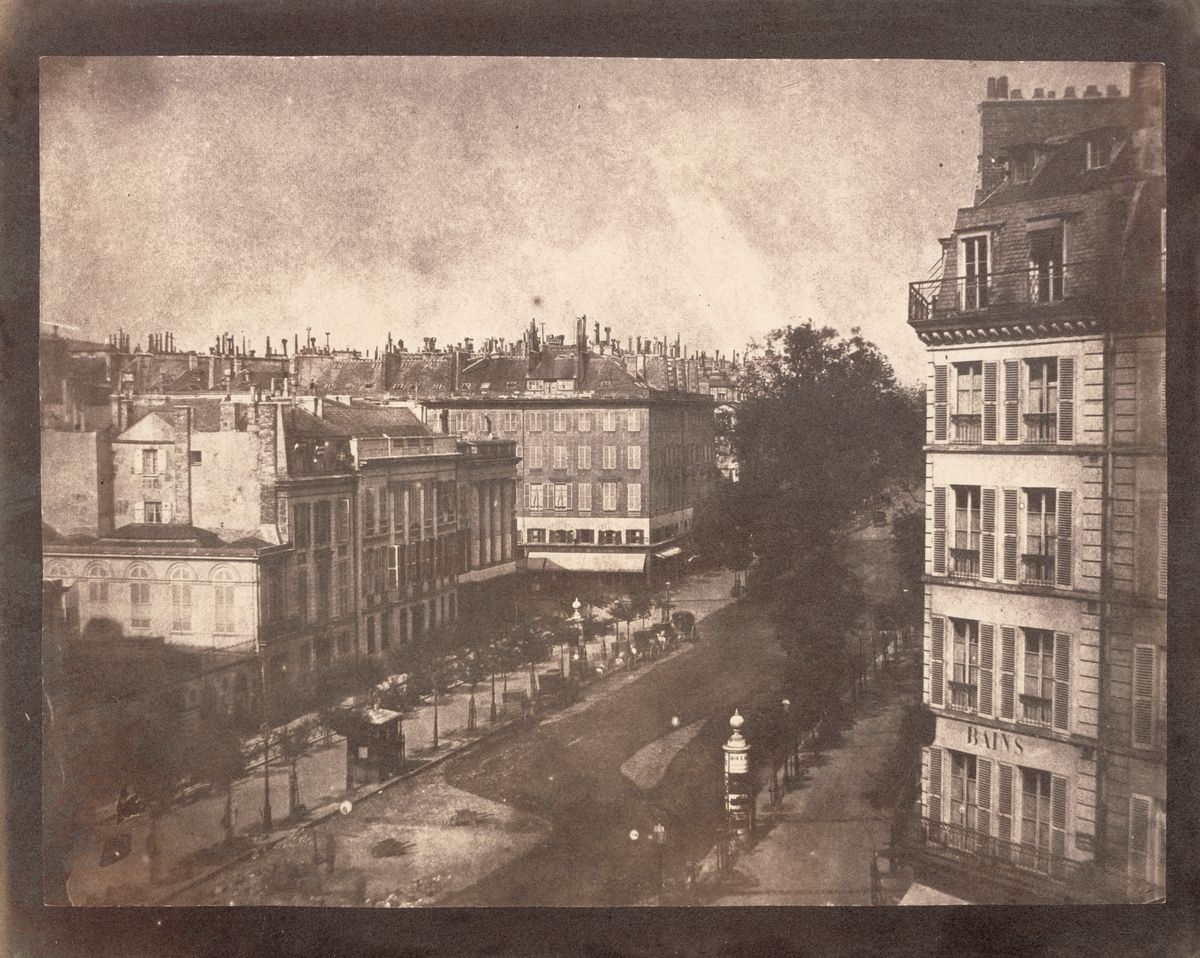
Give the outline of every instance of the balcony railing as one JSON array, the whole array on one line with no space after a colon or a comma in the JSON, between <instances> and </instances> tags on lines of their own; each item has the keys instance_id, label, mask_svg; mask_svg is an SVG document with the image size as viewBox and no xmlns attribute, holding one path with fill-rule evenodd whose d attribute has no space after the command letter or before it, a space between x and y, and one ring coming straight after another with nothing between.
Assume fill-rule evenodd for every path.
<instances>
[{"instance_id":1,"label":"balcony railing","mask_svg":"<svg viewBox=\"0 0 1200 958\"><path fill-rule=\"evenodd\" d=\"M909 322L915 326L929 321L937 314L981 311L1000 306L1018 305L1041 305L1059 302L1085 291L1100 293L1099 286L1106 278L1098 261L1083 261L1064 265L1040 265L973 276L943 276L909 284Z\"/></svg>"},{"instance_id":2,"label":"balcony railing","mask_svg":"<svg viewBox=\"0 0 1200 958\"><path fill-rule=\"evenodd\" d=\"M1043 726L1047 726L1051 723L1053 704L1052 700L1044 697L1022 694L1019 697L1022 713L1022 719L1025 723Z\"/></svg>"},{"instance_id":3,"label":"balcony railing","mask_svg":"<svg viewBox=\"0 0 1200 958\"><path fill-rule=\"evenodd\" d=\"M1028 553L1022 555L1022 582L1041 585L1053 585L1055 578L1055 554L1051 553Z\"/></svg>"},{"instance_id":4,"label":"balcony railing","mask_svg":"<svg viewBox=\"0 0 1200 958\"><path fill-rule=\"evenodd\" d=\"M950 417L953 425L953 433L952 440L957 443L972 443L977 444L981 442L981 414L956 414Z\"/></svg>"},{"instance_id":5,"label":"balcony railing","mask_svg":"<svg viewBox=\"0 0 1200 958\"><path fill-rule=\"evenodd\" d=\"M951 578L971 579L978 579L980 572L980 551L978 546L971 548L950 548L950 560L948 573Z\"/></svg>"},{"instance_id":6,"label":"balcony railing","mask_svg":"<svg viewBox=\"0 0 1200 958\"><path fill-rule=\"evenodd\" d=\"M966 711L974 711L977 707L977 684L949 680L948 685L950 692L950 708Z\"/></svg>"},{"instance_id":7,"label":"balcony railing","mask_svg":"<svg viewBox=\"0 0 1200 958\"><path fill-rule=\"evenodd\" d=\"M1024 413L1025 439L1027 443L1055 443L1057 439L1057 414L1052 412L1046 413Z\"/></svg>"},{"instance_id":8,"label":"balcony railing","mask_svg":"<svg viewBox=\"0 0 1200 958\"><path fill-rule=\"evenodd\" d=\"M1146 903L1162 899L1164 890L1147 881L1099 867L1093 861L1080 862L1042 848L1001 839L958 825L920 817L916 837L922 851L941 859L953 858L978 870L982 874L1024 886L1033 897L1047 901L1063 899L1082 902L1109 902Z\"/></svg>"}]
</instances>

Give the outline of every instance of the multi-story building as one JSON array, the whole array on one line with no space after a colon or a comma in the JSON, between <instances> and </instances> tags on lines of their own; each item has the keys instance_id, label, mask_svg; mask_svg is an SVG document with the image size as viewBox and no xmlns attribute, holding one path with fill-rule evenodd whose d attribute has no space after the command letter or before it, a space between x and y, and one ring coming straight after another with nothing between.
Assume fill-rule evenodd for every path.
<instances>
[{"instance_id":1,"label":"multi-story building","mask_svg":"<svg viewBox=\"0 0 1200 958\"><path fill-rule=\"evenodd\" d=\"M650 573L654 566L679 557L697 505L715 474L713 400L699 393L649 386L655 354L588 350L585 319L577 323L576 344L565 344L560 336L543 344L532 327L519 353L477 356L459 371L454 392L422 400L447 432L456 436L501 438L515 443L520 463L517 532L529 570L549 570ZM666 380L673 366L664 361L658 375Z\"/></svg>"},{"instance_id":2,"label":"multi-story building","mask_svg":"<svg viewBox=\"0 0 1200 958\"><path fill-rule=\"evenodd\" d=\"M936 718L934 740L923 752L920 836L914 859L919 880L971 901L1119 901L1157 898L1164 888L1166 659L1165 203L1160 68L1135 66L1130 95L1088 87L1084 94L1007 91L1007 79L990 80L981 112L980 188L944 241L941 278L911 284L909 322L928 349L924 703Z\"/></svg>"}]
</instances>

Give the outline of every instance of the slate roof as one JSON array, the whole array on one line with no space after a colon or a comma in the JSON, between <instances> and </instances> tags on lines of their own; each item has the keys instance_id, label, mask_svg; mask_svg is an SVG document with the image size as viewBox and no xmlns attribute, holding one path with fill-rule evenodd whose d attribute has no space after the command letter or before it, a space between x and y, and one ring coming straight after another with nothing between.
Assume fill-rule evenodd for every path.
<instances>
[{"instance_id":1,"label":"slate roof","mask_svg":"<svg viewBox=\"0 0 1200 958\"><path fill-rule=\"evenodd\" d=\"M991 208L1047 197L1086 192L1106 187L1115 179L1134 174L1132 157L1128 145L1127 130L1122 127L1107 127L1086 131L1075 135L1050 138L1035 146L1049 154L1037 164L1028 182L1008 182L999 187L975 208ZM1086 170L1086 141L1098 134L1107 134L1113 138L1112 153L1109 164L1102 168Z\"/></svg>"}]
</instances>

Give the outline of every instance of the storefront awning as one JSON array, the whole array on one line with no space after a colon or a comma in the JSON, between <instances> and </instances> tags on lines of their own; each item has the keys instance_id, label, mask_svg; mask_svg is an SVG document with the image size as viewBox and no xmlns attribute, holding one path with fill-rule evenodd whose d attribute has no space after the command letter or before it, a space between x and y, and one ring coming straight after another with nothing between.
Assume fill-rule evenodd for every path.
<instances>
[{"instance_id":1,"label":"storefront awning","mask_svg":"<svg viewBox=\"0 0 1200 958\"><path fill-rule=\"evenodd\" d=\"M913 883L898 904L905 906L943 905L964 905L969 903L959 898L954 897L918 883Z\"/></svg>"},{"instance_id":2,"label":"storefront awning","mask_svg":"<svg viewBox=\"0 0 1200 958\"><path fill-rule=\"evenodd\" d=\"M656 557L666 559L681 554L682 550L681 547L673 546L655 553Z\"/></svg>"},{"instance_id":3,"label":"storefront awning","mask_svg":"<svg viewBox=\"0 0 1200 958\"><path fill-rule=\"evenodd\" d=\"M549 571L644 573L646 557L644 553L590 552L543 552L529 551L527 558L527 568L532 572Z\"/></svg>"}]
</instances>

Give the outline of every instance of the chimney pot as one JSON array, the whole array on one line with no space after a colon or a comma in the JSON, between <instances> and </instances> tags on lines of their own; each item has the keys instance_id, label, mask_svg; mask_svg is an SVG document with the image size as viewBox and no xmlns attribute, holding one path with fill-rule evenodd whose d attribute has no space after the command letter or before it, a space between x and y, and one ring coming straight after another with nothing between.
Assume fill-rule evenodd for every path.
<instances>
[{"instance_id":1,"label":"chimney pot","mask_svg":"<svg viewBox=\"0 0 1200 958\"><path fill-rule=\"evenodd\" d=\"M1056 99L1056 91L1052 90L1048 90L1046 93L1046 99Z\"/></svg>"},{"instance_id":2,"label":"chimney pot","mask_svg":"<svg viewBox=\"0 0 1200 958\"><path fill-rule=\"evenodd\" d=\"M988 77L986 83L986 99L994 99L996 96L996 79L993 77Z\"/></svg>"},{"instance_id":3,"label":"chimney pot","mask_svg":"<svg viewBox=\"0 0 1200 958\"><path fill-rule=\"evenodd\" d=\"M1005 74L996 78L996 94L998 99L1008 99L1008 78Z\"/></svg>"},{"instance_id":4,"label":"chimney pot","mask_svg":"<svg viewBox=\"0 0 1200 958\"><path fill-rule=\"evenodd\" d=\"M1020 88L1014 88L1009 95L1009 99L1015 100L1019 100L1023 99L1022 92Z\"/></svg>"},{"instance_id":5,"label":"chimney pot","mask_svg":"<svg viewBox=\"0 0 1200 958\"><path fill-rule=\"evenodd\" d=\"M1033 95L1033 99L1044 99L1044 88L1039 87L1035 87Z\"/></svg>"},{"instance_id":6,"label":"chimney pot","mask_svg":"<svg viewBox=\"0 0 1200 958\"><path fill-rule=\"evenodd\" d=\"M1064 98L1076 98L1076 88L1073 86L1067 86L1064 90Z\"/></svg>"},{"instance_id":7,"label":"chimney pot","mask_svg":"<svg viewBox=\"0 0 1200 958\"><path fill-rule=\"evenodd\" d=\"M1119 97L1122 93L1117 85L1109 84L1106 89L1106 95L1109 97Z\"/></svg>"},{"instance_id":8,"label":"chimney pot","mask_svg":"<svg viewBox=\"0 0 1200 958\"><path fill-rule=\"evenodd\" d=\"M1083 96L1086 98L1092 98L1101 96L1098 86L1094 85L1088 85L1085 90Z\"/></svg>"}]
</instances>

